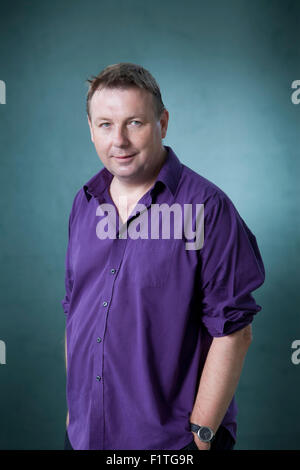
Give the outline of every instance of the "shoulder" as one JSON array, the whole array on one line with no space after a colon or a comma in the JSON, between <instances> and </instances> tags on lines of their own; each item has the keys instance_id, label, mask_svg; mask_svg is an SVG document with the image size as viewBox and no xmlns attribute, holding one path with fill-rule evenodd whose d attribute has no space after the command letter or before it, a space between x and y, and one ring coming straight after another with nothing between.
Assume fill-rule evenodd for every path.
<instances>
[{"instance_id":1,"label":"shoulder","mask_svg":"<svg viewBox=\"0 0 300 470\"><path fill-rule=\"evenodd\" d=\"M70 223L72 223L74 219L79 212L83 204L87 203L87 200L83 186L80 187L80 188L75 191L75 195L74 195L71 209L70 214Z\"/></svg>"},{"instance_id":2,"label":"shoulder","mask_svg":"<svg viewBox=\"0 0 300 470\"><path fill-rule=\"evenodd\" d=\"M223 189L211 181L185 165L184 164L178 192L178 200L184 204L191 204L194 208L198 205L203 205L204 224L204 228L206 235L213 233L218 237L220 233L229 234L239 227L244 230L248 230L242 218L233 202Z\"/></svg>"},{"instance_id":3,"label":"shoulder","mask_svg":"<svg viewBox=\"0 0 300 470\"><path fill-rule=\"evenodd\" d=\"M207 205L210 207L217 207L226 204L234 207L233 203L228 195L221 188L211 181L182 163L183 170L182 170L178 193L185 199L188 201L202 203Z\"/></svg>"}]
</instances>

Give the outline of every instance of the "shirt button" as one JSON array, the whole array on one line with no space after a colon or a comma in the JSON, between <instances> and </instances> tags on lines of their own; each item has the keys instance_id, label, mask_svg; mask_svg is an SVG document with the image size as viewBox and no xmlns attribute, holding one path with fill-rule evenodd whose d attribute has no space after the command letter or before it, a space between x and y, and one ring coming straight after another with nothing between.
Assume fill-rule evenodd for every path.
<instances>
[{"instance_id":1,"label":"shirt button","mask_svg":"<svg viewBox=\"0 0 300 470\"><path fill-rule=\"evenodd\" d=\"M108 302L104 301L103 304L103 305L105 308L108 304Z\"/></svg>"},{"instance_id":2,"label":"shirt button","mask_svg":"<svg viewBox=\"0 0 300 470\"><path fill-rule=\"evenodd\" d=\"M99 343L103 340L99 337L97 339L98 344Z\"/></svg>"},{"instance_id":3,"label":"shirt button","mask_svg":"<svg viewBox=\"0 0 300 470\"><path fill-rule=\"evenodd\" d=\"M97 381L100 381L101 379L101 377L99 375L96 377Z\"/></svg>"},{"instance_id":4,"label":"shirt button","mask_svg":"<svg viewBox=\"0 0 300 470\"><path fill-rule=\"evenodd\" d=\"M112 268L111 271L111 272L113 275L116 271L116 269Z\"/></svg>"}]
</instances>

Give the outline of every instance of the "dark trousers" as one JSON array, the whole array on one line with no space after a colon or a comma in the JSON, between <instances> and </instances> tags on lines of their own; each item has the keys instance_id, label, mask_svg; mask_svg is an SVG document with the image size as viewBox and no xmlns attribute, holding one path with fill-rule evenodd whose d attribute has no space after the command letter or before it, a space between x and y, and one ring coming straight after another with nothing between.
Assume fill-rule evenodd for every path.
<instances>
[{"instance_id":1,"label":"dark trousers","mask_svg":"<svg viewBox=\"0 0 300 470\"><path fill-rule=\"evenodd\" d=\"M221 425L218 429L216 433L215 438L211 445L211 450L233 450L235 442L229 431L225 427ZM199 450L196 445L194 438L189 444L180 450ZM65 437L64 450L73 450L73 449L69 440L67 431L66 429Z\"/></svg>"}]
</instances>

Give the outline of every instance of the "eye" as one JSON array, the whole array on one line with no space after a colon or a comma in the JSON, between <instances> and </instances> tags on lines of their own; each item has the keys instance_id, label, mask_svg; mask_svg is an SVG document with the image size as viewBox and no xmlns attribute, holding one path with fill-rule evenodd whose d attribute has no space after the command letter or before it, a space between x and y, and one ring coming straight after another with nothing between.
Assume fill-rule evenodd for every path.
<instances>
[{"instance_id":1,"label":"eye","mask_svg":"<svg viewBox=\"0 0 300 470\"><path fill-rule=\"evenodd\" d=\"M106 122L102 123L98 126L101 127L107 128L108 125L109 127L110 123Z\"/></svg>"},{"instance_id":2,"label":"eye","mask_svg":"<svg viewBox=\"0 0 300 470\"><path fill-rule=\"evenodd\" d=\"M131 123L137 123L134 125L139 125L142 123L140 121L136 120L132 120Z\"/></svg>"}]
</instances>

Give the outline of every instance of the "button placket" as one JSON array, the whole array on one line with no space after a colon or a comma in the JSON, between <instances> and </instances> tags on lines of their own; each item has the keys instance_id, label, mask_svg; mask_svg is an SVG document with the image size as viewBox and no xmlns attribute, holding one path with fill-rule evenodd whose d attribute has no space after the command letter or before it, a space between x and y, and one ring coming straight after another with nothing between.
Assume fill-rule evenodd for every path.
<instances>
[{"instance_id":1,"label":"button placket","mask_svg":"<svg viewBox=\"0 0 300 470\"><path fill-rule=\"evenodd\" d=\"M102 449L106 447L102 437L99 444L99 436L104 436L105 434L105 423L102 418L104 415L104 410L103 406L104 402L104 367L104 356L105 334L108 316L111 310L111 305L113 294L113 290L114 284L117 278L117 274L123 259L127 243L127 239L122 240L112 239L113 247L111 251L111 256L107 263L105 282L102 284L101 289L102 300L100 306L101 312L99 309L99 327L101 324L101 329L96 330L95 352L94 361L94 372L96 379L94 383L94 404L95 422L97 422L99 427L99 433L97 439L95 436L95 447ZM103 430L100 432L100 427Z\"/></svg>"}]
</instances>

